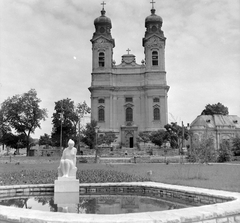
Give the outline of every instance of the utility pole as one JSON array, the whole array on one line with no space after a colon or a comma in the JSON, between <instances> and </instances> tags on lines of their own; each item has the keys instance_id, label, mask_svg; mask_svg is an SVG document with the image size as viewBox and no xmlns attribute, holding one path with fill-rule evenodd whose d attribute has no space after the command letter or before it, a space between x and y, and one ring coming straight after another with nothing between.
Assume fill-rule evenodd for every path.
<instances>
[{"instance_id":1,"label":"utility pole","mask_svg":"<svg viewBox=\"0 0 240 223\"><path fill-rule=\"evenodd\" d=\"M81 117L79 114L78 128L79 132L78 139L78 146L79 150L77 151L81 152L80 143L80 127Z\"/></svg>"},{"instance_id":2,"label":"utility pole","mask_svg":"<svg viewBox=\"0 0 240 223\"><path fill-rule=\"evenodd\" d=\"M95 138L96 142L95 143L95 163L97 163L98 149L98 134L99 128L97 125L95 128L95 135L96 133Z\"/></svg>"},{"instance_id":3,"label":"utility pole","mask_svg":"<svg viewBox=\"0 0 240 223\"><path fill-rule=\"evenodd\" d=\"M183 163L183 155L184 149L183 151L184 147L184 125L182 120L182 145L180 157L182 157L180 159L180 163Z\"/></svg>"},{"instance_id":4,"label":"utility pole","mask_svg":"<svg viewBox=\"0 0 240 223\"><path fill-rule=\"evenodd\" d=\"M60 119L61 123L60 132L60 148L62 152L62 128L63 114L63 99L61 102L61 108Z\"/></svg>"}]
</instances>

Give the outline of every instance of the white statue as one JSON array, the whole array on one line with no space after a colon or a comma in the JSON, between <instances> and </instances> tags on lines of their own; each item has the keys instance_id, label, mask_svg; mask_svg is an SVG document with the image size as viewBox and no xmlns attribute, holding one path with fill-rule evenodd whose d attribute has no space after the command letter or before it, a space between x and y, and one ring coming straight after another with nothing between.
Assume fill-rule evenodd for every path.
<instances>
[{"instance_id":1,"label":"white statue","mask_svg":"<svg viewBox=\"0 0 240 223\"><path fill-rule=\"evenodd\" d=\"M77 150L74 146L74 141L70 139L68 142L68 147L64 149L60 162L60 164L58 168L58 176L61 177L76 177L76 170L77 172L76 163L76 158Z\"/></svg>"}]
</instances>

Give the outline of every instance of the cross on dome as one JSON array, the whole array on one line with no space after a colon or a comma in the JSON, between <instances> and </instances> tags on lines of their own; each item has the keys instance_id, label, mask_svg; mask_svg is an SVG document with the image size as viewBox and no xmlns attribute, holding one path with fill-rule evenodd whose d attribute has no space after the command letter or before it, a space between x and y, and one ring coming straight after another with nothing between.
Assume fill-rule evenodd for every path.
<instances>
[{"instance_id":1,"label":"cross on dome","mask_svg":"<svg viewBox=\"0 0 240 223\"><path fill-rule=\"evenodd\" d=\"M104 9L104 5L106 5L106 3L104 1L100 4L103 6L103 11Z\"/></svg>"},{"instance_id":2,"label":"cross on dome","mask_svg":"<svg viewBox=\"0 0 240 223\"><path fill-rule=\"evenodd\" d=\"M152 0L150 3L152 4L152 9L154 9L154 3L157 3Z\"/></svg>"},{"instance_id":3,"label":"cross on dome","mask_svg":"<svg viewBox=\"0 0 240 223\"><path fill-rule=\"evenodd\" d=\"M129 51L132 51L128 48L126 51L128 52L128 56L129 55Z\"/></svg>"}]
</instances>

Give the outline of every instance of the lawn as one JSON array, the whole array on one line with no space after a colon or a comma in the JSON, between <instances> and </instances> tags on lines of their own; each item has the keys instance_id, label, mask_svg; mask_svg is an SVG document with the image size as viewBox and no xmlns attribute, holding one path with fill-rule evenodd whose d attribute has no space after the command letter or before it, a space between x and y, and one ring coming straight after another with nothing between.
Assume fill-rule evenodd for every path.
<instances>
[{"instance_id":1,"label":"lawn","mask_svg":"<svg viewBox=\"0 0 240 223\"><path fill-rule=\"evenodd\" d=\"M121 179L127 179L128 181L135 180L141 181L142 180L148 180L165 183L172 184L206 188L240 192L240 165L218 164L209 165L201 164L168 164L170 165L153 163L130 164L88 164L78 163L77 165L79 173L80 182L94 182L84 178L88 175L93 179L100 181L108 179L107 181L121 181ZM16 182L16 178L20 180L24 178L26 174L32 175L26 178L26 183L33 182L42 183L41 178L45 178L46 182L52 183L56 175L56 171L59 164L59 157L55 158L43 157L18 157L12 158L11 163L9 157L0 157L0 185L13 184L10 182ZM152 171L152 175L148 175L150 170ZM34 181L34 179L39 179L38 181ZM8 180L4 179L8 176Z\"/></svg>"}]
</instances>

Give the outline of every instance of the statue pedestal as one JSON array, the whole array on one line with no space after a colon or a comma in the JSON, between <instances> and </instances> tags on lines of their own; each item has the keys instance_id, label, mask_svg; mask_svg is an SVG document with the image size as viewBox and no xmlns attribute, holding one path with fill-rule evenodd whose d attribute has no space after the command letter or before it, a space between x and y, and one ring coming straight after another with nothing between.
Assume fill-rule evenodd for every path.
<instances>
[{"instance_id":1,"label":"statue pedestal","mask_svg":"<svg viewBox=\"0 0 240 223\"><path fill-rule=\"evenodd\" d=\"M71 192L76 192L74 193L78 192L79 194L79 180L75 179L75 177L59 177L57 178L59 179L55 180L54 185L54 193Z\"/></svg>"}]
</instances>

